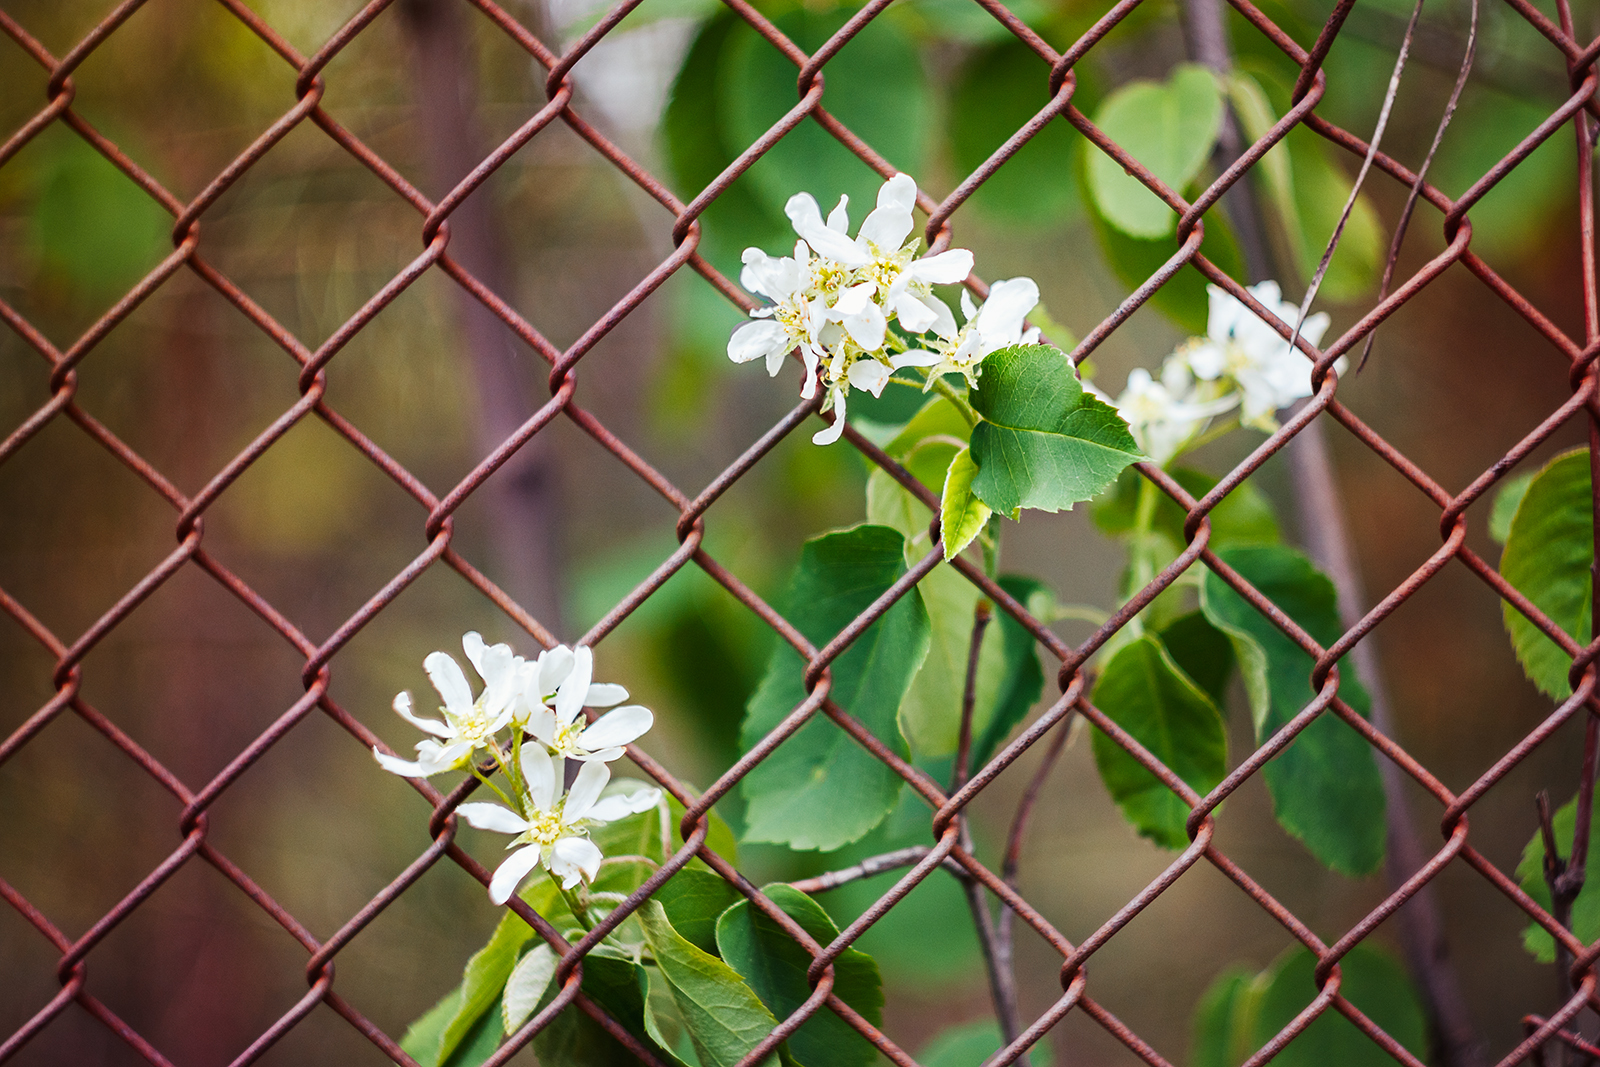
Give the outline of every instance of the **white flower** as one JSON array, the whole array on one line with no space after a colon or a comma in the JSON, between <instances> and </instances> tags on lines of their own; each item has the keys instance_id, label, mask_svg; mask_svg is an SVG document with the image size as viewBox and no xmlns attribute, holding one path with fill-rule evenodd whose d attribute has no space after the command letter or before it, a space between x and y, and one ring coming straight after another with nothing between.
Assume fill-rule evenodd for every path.
<instances>
[{"instance_id":1,"label":"white flower","mask_svg":"<svg viewBox=\"0 0 1600 1067\"><path fill-rule=\"evenodd\" d=\"M1234 407L1240 401L1237 392L1202 400L1201 391L1215 392L1215 385L1197 383L1182 355L1168 357L1163 367L1161 380L1157 381L1144 368L1136 368L1129 373L1125 390L1114 403L1141 448L1156 463L1163 466L1181 451L1212 417Z\"/></svg>"},{"instance_id":2,"label":"white flower","mask_svg":"<svg viewBox=\"0 0 1600 1067\"><path fill-rule=\"evenodd\" d=\"M796 242L795 257L772 258L755 247L744 251L741 282L746 289L771 298L775 305L752 311L754 321L743 324L729 337L728 357L738 364L763 357L771 377L778 373L787 354L797 347L814 352L818 332L826 320L826 303L810 299L808 294L813 285L814 264L804 241Z\"/></svg>"},{"instance_id":3,"label":"white flower","mask_svg":"<svg viewBox=\"0 0 1600 1067\"><path fill-rule=\"evenodd\" d=\"M1030 278L1018 277L995 282L991 285L989 296L981 307L976 307L966 290L961 293L961 305L966 324L952 341L940 347L942 358L929 374L929 381L951 371L962 373L971 385L976 383L978 366L987 355L1001 348L1021 344L1037 344L1040 331L1036 328L1024 330L1024 321L1039 301L1038 285Z\"/></svg>"},{"instance_id":4,"label":"white flower","mask_svg":"<svg viewBox=\"0 0 1600 1067\"><path fill-rule=\"evenodd\" d=\"M528 691L529 703L533 705L525 726L530 734L559 758L607 762L623 755L623 747L651 729L654 715L639 704L614 708L591 724L580 714L583 707L611 707L628 698L627 690L618 685L592 682L592 651L583 645L572 651L560 645L541 656L541 666L550 657L549 667L540 670L536 689ZM553 692L553 708L546 706Z\"/></svg>"},{"instance_id":5,"label":"white flower","mask_svg":"<svg viewBox=\"0 0 1600 1067\"><path fill-rule=\"evenodd\" d=\"M426 777L463 766L475 751L493 744L495 735L512 721L524 684L524 662L504 644L486 646L478 633L472 631L463 636L463 646L468 658L487 686L475 700L465 675L454 659L444 652L433 652L424 660L424 668L443 701L443 721L420 717L412 713L410 692L400 692L392 705L400 716L432 736L417 744L418 759L412 763L385 754L374 747L375 758L387 770L406 777Z\"/></svg>"},{"instance_id":6,"label":"white flower","mask_svg":"<svg viewBox=\"0 0 1600 1067\"><path fill-rule=\"evenodd\" d=\"M1277 429L1276 411L1312 394L1310 378L1311 361L1296 349L1292 349L1285 338L1233 296L1215 285L1208 285L1209 309L1206 339L1196 339L1182 352L1194 374L1202 380L1214 381L1228 378L1238 385L1241 396L1240 424L1271 432ZM1292 329L1299 320L1299 308L1282 300L1278 283L1264 280L1248 290L1271 313ZM1318 345L1331 320L1325 312L1309 316L1300 327L1300 335L1312 346ZM1341 372L1347 364L1342 357L1334 366Z\"/></svg>"},{"instance_id":7,"label":"white flower","mask_svg":"<svg viewBox=\"0 0 1600 1067\"><path fill-rule=\"evenodd\" d=\"M602 762L585 762L565 797L558 795L562 761L554 760L539 745L524 745L520 763L527 791L519 798L525 811L520 815L494 803L464 803L455 810L473 827L516 836L508 848L520 847L497 868L489 888L490 899L497 904L505 903L528 874L541 864L561 881L563 888L570 889L581 879L593 880L603 858L600 849L587 837L587 827L606 823L652 808L659 802L659 789L640 787L629 793L600 798L610 776L609 768Z\"/></svg>"}]
</instances>

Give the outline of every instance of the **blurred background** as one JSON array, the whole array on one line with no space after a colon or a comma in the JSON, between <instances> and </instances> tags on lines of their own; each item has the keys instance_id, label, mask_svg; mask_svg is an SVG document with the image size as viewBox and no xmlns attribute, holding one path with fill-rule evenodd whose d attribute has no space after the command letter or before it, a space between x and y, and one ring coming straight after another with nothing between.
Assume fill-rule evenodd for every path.
<instances>
[{"instance_id":1,"label":"blurred background","mask_svg":"<svg viewBox=\"0 0 1600 1067\"><path fill-rule=\"evenodd\" d=\"M322 130L306 121L274 146L202 216L199 253L309 348L319 346L420 252L420 214ZM425 508L315 416L299 422L205 511L204 545L315 642L323 641L426 547ZM78 368L77 404L191 495L298 399L296 361L201 279L181 268L89 351ZM672 215L558 120L498 169L453 220L452 250L560 350L566 349L671 252ZM579 637L673 551L676 510L579 427L559 417L457 513L453 546L566 642ZM83 663L82 697L196 790L300 697L303 656L197 567L187 565L95 646ZM427 846L427 806L339 725L313 711L211 807L209 839L321 939L337 930ZM1569 396L1566 360L1459 265L1383 326L1370 362L1339 397L1451 492L1459 491ZM327 403L441 497L547 396L547 364L432 269L377 315L327 365ZM795 101L793 65L711 0L647 0L575 67L576 110L686 202ZM304 994L305 952L236 887L199 860L186 865L89 955L89 989L177 1065L227 1063ZM149 0L77 68L73 109L185 202L295 103L295 71L217 2ZM828 106L839 119L941 198L1048 100L1048 67L968 0L900 0L828 64ZM544 68L468 4L398 0L323 70L325 111L433 199L544 105ZM576 400L691 497L797 402L793 383L726 360L738 310L693 271L679 270L582 360ZM70 937L80 936L178 845L178 802L101 734L67 712L0 766L0 875ZM68 418L57 417L0 466L0 585L69 645L172 550L175 511ZM170 251L171 215L59 121L0 164L0 299L64 350ZM1552 711L1514 662L1494 593L1459 564L1445 569L1380 628L1376 640L1404 746L1451 788L1461 790ZM737 759L738 725L773 642L764 624L690 566L605 638L598 673L657 711L651 752L685 780L705 787ZM992 277L1034 276L1053 320L1082 337L1152 270L1090 218L1079 192L1083 138L1054 122L955 215L954 234ZM1187 1063L1191 1016L1207 985L1231 963L1263 968L1291 943L1285 931L1213 869L1201 863L1094 957L1094 995L1173 1062ZM1023 893L1071 938L1086 937L1171 861L1123 822L1078 739L1048 780L1020 871ZM449 989L499 916L477 884L448 862L436 865L339 955L336 990L393 1036ZM866 464L845 446L814 448L806 431L785 441L709 512L706 550L769 600L779 596L805 537L863 520ZM472 628L531 652L533 639L454 571L435 564L333 657L330 695L399 750L415 740L388 708L397 690L425 691L422 658ZM1574 137L1564 127L1473 210L1473 248L1572 336L1583 334ZM938 873L862 940L887 977L886 1032L915 1053L950 1023L989 1017L986 982L961 893ZM1431 173L1456 196L1566 99L1565 59L1507 6L1482 8L1476 69ZM1436 883L1451 945L1480 1032L1497 1057L1521 1038L1520 1017L1556 1004L1557 974L1522 950L1523 915L1479 875L1457 864ZM702 252L731 273L744 246L789 247L780 204L799 188L865 208L879 179L812 123L802 124L705 214ZM1354 882L1324 870L1276 826L1259 779L1227 803L1218 844L1325 939L1333 941L1386 894L1381 877ZM1346 431L1328 426L1360 565L1374 598L1400 583L1439 546L1438 508ZM1114 605L1122 558L1081 509L1008 527L1005 569L1042 578L1063 601ZM1323 117L1369 137L1410 6L1371 0L1358 5L1328 58ZM1572 795L1581 747L1571 723L1487 794L1471 815L1475 847L1508 872L1535 830L1533 794ZM1468 7L1455 2L1426 13L1384 147L1413 167L1425 152L1465 47ZM1175 8L1150 0L1077 66L1081 111L1136 77L1163 78L1186 54ZM1367 308L1405 189L1374 174L1362 233L1323 289L1335 336ZM11 1034L55 994L58 952L12 908L0 908L0 1035ZM1097 382L1110 393L1197 328L1193 299L1142 309L1095 353ZM0 619L0 735L9 734L52 698L54 658L13 621ZM866 842L826 858L749 846L738 859L756 882L806 876L927 835L926 813L914 803ZM325 1006L310 1013L261 1063L383 1063L380 1051ZM121 1064L135 1054L75 1006L18 1053L17 1064ZM9 434L50 399L48 363L14 331L0 327L0 429ZM0 9L59 57L109 11L90 0L2 0ZM304 55L314 54L357 9L354 3L252 0L250 8ZM45 106L47 73L11 37L0 35L0 129L8 137ZM980 855L993 859L1039 754L1033 751L983 794L973 814ZM590 0L508 1L505 8L553 44L579 37L604 10ZM1104 14L1091 0L1021 0L1012 8L1059 50ZM1048 1038L1058 1063L1134 1063L1128 1051L1076 1012ZM850 5L770 0L756 5L808 49L847 19ZM1024 932L1017 951L1025 1018L1058 998L1058 957ZM1233 15L1238 62L1285 98L1295 69L1263 36ZM1328 16L1326 0L1270 0L1262 10L1305 45ZM1438 213L1422 206L1399 263L1402 279L1442 247ZM893 884L888 874L823 898L848 919ZM1260 438L1237 433L1195 458L1216 474L1236 464ZM1252 478L1295 529L1283 457ZM1253 748L1242 692L1230 705L1232 760ZM891 393L851 415L894 423L916 405ZM1486 499L1474 507L1469 545L1493 561ZM1315 148L1332 185L1345 189L1358 161ZM1562 430L1524 469L1586 438L1577 423ZM1437 841L1438 804L1413 796L1424 841ZM1284 290L1298 300L1307 266L1285 259ZM1342 193L1306 222L1324 241ZM462 842L488 863L499 845L463 830ZM738 829L737 792L717 809ZM1576 9L1582 39L1597 8Z\"/></svg>"}]
</instances>

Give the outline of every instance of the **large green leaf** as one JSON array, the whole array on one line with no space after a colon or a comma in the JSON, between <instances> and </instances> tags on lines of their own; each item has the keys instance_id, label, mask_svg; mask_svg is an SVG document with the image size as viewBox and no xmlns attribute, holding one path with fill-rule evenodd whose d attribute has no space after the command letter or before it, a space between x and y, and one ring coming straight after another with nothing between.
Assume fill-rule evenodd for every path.
<instances>
[{"instance_id":1,"label":"large green leaf","mask_svg":"<svg viewBox=\"0 0 1600 1067\"><path fill-rule=\"evenodd\" d=\"M1193 611L1177 618L1160 631L1159 638L1173 661L1220 709L1225 706L1227 686L1232 677L1237 658L1233 645L1228 636L1211 624L1200 611Z\"/></svg>"},{"instance_id":2,"label":"large green leaf","mask_svg":"<svg viewBox=\"0 0 1600 1067\"><path fill-rule=\"evenodd\" d=\"M581 991L650 1050L671 1062L648 1034L645 1019L645 998L649 982L642 966L603 943L584 956ZM581 1065L585 1067L637 1067L638 1059L581 1008L569 1005L532 1039L531 1046L542 1064ZM552 982L537 1008L544 1009L559 990Z\"/></svg>"},{"instance_id":3,"label":"large green leaf","mask_svg":"<svg viewBox=\"0 0 1600 1067\"><path fill-rule=\"evenodd\" d=\"M1157 273L1177 250L1173 238L1140 239L1130 236L1091 211L1088 215L1102 252L1113 272L1131 291L1142 285ZM1149 298L1148 305L1164 314L1189 335L1206 335L1209 315L1208 279L1192 266L1184 265ZM1235 238L1225 216L1213 210L1206 215L1204 239L1200 250L1216 266L1233 276L1241 276L1245 267Z\"/></svg>"},{"instance_id":4,"label":"large green leaf","mask_svg":"<svg viewBox=\"0 0 1600 1067\"><path fill-rule=\"evenodd\" d=\"M894 19L872 19L827 63L824 108L898 168L911 174L921 174L930 143L933 114L931 96L918 52ZM853 230L870 209L883 180L817 122L807 117L747 171L754 190L769 210L780 211L791 196L802 190L812 193L826 215L842 193L851 196ZM724 149L734 156L761 137L798 103L797 68L776 48L752 30L743 29L730 38L717 83ZM813 53L843 25L849 14L841 9L824 13L802 8L777 17L774 24L803 50Z\"/></svg>"},{"instance_id":5,"label":"large green leaf","mask_svg":"<svg viewBox=\"0 0 1600 1067\"><path fill-rule=\"evenodd\" d=\"M748 802L746 840L828 851L860 838L876 826L894 805L901 778L820 712L746 776L741 787ZM902 535L884 526L864 525L807 541L786 601L788 619L819 649L846 627L905 573ZM920 595L913 589L874 623L832 664L831 698L897 753L907 752L895 719L898 709L929 648L929 620ZM803 659L786 642L775 649L763 682L751 699L740 739L748 750L805 699Z\"/></svg>"},{"instance_id":6,"label":"large green leaf","mask_svg":"<svg viewBox=\"0 0 1600 1067\"><path fill-rule=\"evenodd\" d=\"M716 924L721 914L734 904L744 899L735 888L722 877L710 871L684 869L675 874L658 889L653 898L662 904L668 919L681 936L704 951L716 954Z\"/></svg>"},{"instance_id":7,"label":"large green leaf","mask_svg":"<svg viewBox=\"0 0 1600 1067\"><path fill-rule=\"evenodd\" d=\"M972 392L971 403L985 420L972 430L971 453L980 470L971 488L992 510L1012 516L1020 506L1055 512L1098 495L1126 466L1143 458L1127 426L1115 409L1084 390L1068 357L1050 346L1030 345L1004 348L986 357L979 389Z\"/></svg>"},{"instance_id":8,"label":"large green leaf","mask_svg":"<svg viewBox=\"0 0 1600 1067\"><path fill-rule=\"evenodd\" d=\"M457 1011L442 1032L439 1050L440 1061L446 1061L497 1003L524 946L534 935L532 928L513 912L507 911L502 917L490 941L471 958L465 968Z\"/></svg>"},{"instance_id":9,"label":"large green leaf","mask_svg":"<svg viewBox=\"0 0 1600 1067\"><path fill-rule=\"evenodd\" d=\"M785 1019L800 1007L813 992L806 976L813 957L770 918L743 899L723 913L716 926L716 941L722 957L746 980L777 1019ZM801 1067L865 1067L876 1059L876 1050L864 1037L830 1009L823 1006L785 1041L792 1058ZM834 994L874 1025L881 1025L883 1001L882 983L874 960L851 947L836 958ZM788 885L766 885L762 891L821 945L828 945L840 931L816 901Z\"/></svg>"},{"instance_id":10,"label":"large green leaf","mask_svg":"<svg viewBox=\"0 0 1600 1067\"><path fill-rule=\"evenodd\" d=\"M1512 520L1537 472L1527 472L1504 480L1495 493L1492 503L1488 526L1491 538L1503 546L1509 537Z\"/></svg>"},{"instance_id":11,"label":"large green leaf","mask_svg":"<svg viewBox=\"0 0 1600 1067\"><path fill-rule=\"evenodd\" d=\"M1227 753L1225 726L1215 703L1175 664L1158 639L1147 635L1125 645L1106 666L1093 691L1092 702L1201 795L1211 791L1225 776ZM1106 734L1096 730L1092 743L1095 761L1108 790L1140 834L1167 848L1180 849L1190 842L1184 826L1191 810L1176 794Z\"/></svg>"},{"instance_id":12,"label":"large green leaf","mask_svg":"<svg viewBox=\"0 0 1600 1067\"><path fill-rule=\"evenodd\" d=\"M1048 66L1025 44L1008 33L1005 38L968 59L952 92L948 130L952 155L962 175L976 171L1013 132L1026 125L1049 100ZM971 201L979 210L1008 223L1030 226L1051 225L1072 217L1080 206L1073 165L1074 133L1064 119L1049 122L978 188ZM1086 77L1087 65L1076 69L1079 79Z\"/></svg>"},{"instance_id":13,"label":"large green leaf","mask_svg":"<svg viewBox=\"0 0 1600 1067\"><path fill-rule=\"evenodd\" d=\"M916 1061L924 1067L977 1067L1005 1045L998 1026L994 1021L977 1021L956 1026L942 1032L919 1053Z\"/></svg>"},{"instance_id":14,"label":"large green leaf","mask_svg":"<svg viewBox=\"0 0 1600 1067\"><path fill-rule=\"evenodd\" d=\"M1581 645L1589 641L1592 614L1593 514L1588 449L1576 449L1552 459L1530 482L1512 517L1500 566L1501 575ZM1573 660L1510 604L1505 604L1502 611L1518 660L1540 690L1555 700L1565 700L1573 691L1567 679Z\"/></svg>"},{"instance_id":15,"label":"large green leaf","mask_svg":"<svg viewBox=\"0 0 1600 1067\"><path fill-rule=\"evenodd\" d=\"M1427 1054L1426 1022L1418 998L1403 967L1389 953L1362 943L1341 959L1341 994L1393 1038L1419 1058ZM1393 1067L1394 1059L1331 1006L1288 1044L1272 1062L1291 1067ZM1298 946L1279 960L1258 979L1261 989L1253 1013L1249 1050L1261 1048L1308 1006L1318 993L1314 978L1316 958L1310 951Z\"/></svg>"},{"instance_id":16,"label":"large green leaf","mask_svg":"<svg viewBox=\"0 0 1600 1067\"><path fill-rule=\"evenodd\" d=\"M1214 73L1198 64L1180 64L1166 83L1134 81L1108 96L1092 117L1099 128L1172 189L1180 191L1194 178L1211 154L1223 118L1223 101ZM1088 185L1092 203L1107 222L1131 236L1148 240L1172 234L1178 215L1112 158L1091 145L1086 145Z\"/></svg>"},{"instance_id":17,"label":"large green leaf","mask_svg":"<svg viewBox=\"0 0 1600 1067\"><path fill-rule=\"evenodd\" d=\"M1315 955L1297 945L1256 976L1233 966L1217 978L1203 997L1193 1020L1192 1067L1237 1067L1287 1025L1316 998ZM1426 1025L1417 995L1401 965L1382 949L1360 943L1340 960L1341 994L1388 1034L1419 1058L1427 1052ZM1272 1062L1299 1067L1390 1067L1395 1061L1335 1008L1329 1007L1280 1051Z\"/></svg>"},{"instance_id":18,"label":"large green leaf","mask_svg":"<svg viewBox=\"0 0 1600 1067\"><path fill-rule=\"evenodd\" d=\"M1371 746L1349 726L1329 710L1318 717L1263 769L1277 820L1324 864L1341 873L1365 876L1382 864L1385 838L1384 793ZM1234 646L1245 669L1247 689L1251 684L1252 664L1264 661L1268 706L1257 717L1257 742L1263 742L1303 709L1315 695L1309 683L1314 659L1209 570L1202 583L1202 608L1211 624L1239 639ZM1304 556L1288 547L1274 545L1226 549L1218 555L1325 647L1342 634L1334 587ZM1366 716L1370 702L1348 659L1342 664L1340 696L1359 713Z\"/></svg>"},{"instance_id":19,"label":"large green leaf","mask_svg":"<svg viewBox=\"0 0 1600 1067\"><path fill-rule=\"evenodd\" d=\"M778 1022L746 982L727 963L691 944L672 927L660 903L648 900L640 912L645 938L703 1067L733 1067L776 1027ZM574 1063L583 1061L544 1057L540 1058L549 1063ZM776 1055L765 1062L776 1063Z\"/></svg>"},{"instance_id":20,"label":"large green leaf","mask_svg":"<svg viewBox=\"0 0 1600 1067\"><path fill-rule=\"evenodd\" d=\"M1595 891L1600 882L1600 861L1595 858L1600 852L1600 819L1591 818L1585 890L1579 894L1572 906L1571 929L1579 940L1588 944L1600 938L1600 892ZM1543 870L1544 849L1541 834L1536 831L1526 846L1516 871L1523 889L1548 911L1553 907ZM1576 796L1553 814L1552 823L1556 840L1564 858L1570 856L1576 830ZM1524 946L1542 962L1553 962L1555 958L1555 940L1542 926L1530 922L1523 935Z\"/></svg>"}]
</instances>

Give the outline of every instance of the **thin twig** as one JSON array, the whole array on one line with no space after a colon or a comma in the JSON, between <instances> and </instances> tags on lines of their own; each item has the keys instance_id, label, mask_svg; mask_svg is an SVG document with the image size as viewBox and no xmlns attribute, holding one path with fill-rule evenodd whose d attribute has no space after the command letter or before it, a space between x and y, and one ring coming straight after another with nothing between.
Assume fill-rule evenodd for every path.
<instances>
[{"instance_id":1,"label":"thin twig","mask_svg":"<svg viewBox=\"0 0 1600 1067\"><path fill-rule=\"evenodd\" d=\"M913 865L921 860L929 851L928 846L916 845L873 856L851 866L791 883L792 887L808 894L822 892L887 871ZM943 866L954 874L965 875L967 871L952 859L946 859Z\"/></svg>"},{"instance_id":2,"label":"thin twig","mask_svg":"<svg viewBox=\"0 0 1600 1067\"><path fill-rule=\"evenodd\" d=\"M1487 1062L1450 956L1436 895L1431 884L1424 884L1396 915L1409 969L1420 990L1439 1042L1436 1060L1442 1067L1478 1067ZM1367 601L1356 570L1321 420L1313 420L1292 441L1288 453L1295 472L1293 482L1308 551L1334 584L1344 625L1351 626L1363 615ZM1389 760L1378 760L1386 801L1386 874L1391 888L1398 888L1425 863L1429 853L1423 846L1410 814L1403 772ZM1375 642L1370 636L1356 645L1350 655L1358 675L1368 684L1373 725L1388 736L1395 736L1394 721L1386 687L1376 661ZM1232 64L1225 34L1216 42L1190 42L1191 56L1225 70ZM1212 12L1197 18L1192 13L1185 25L1222 25L1221 0L1185 0L1185 8ZM1245 250L1247 262L1267 264L1254 280L1273 276L1271 250L1263 246ZM1368 168L1365 164L1346 208L1346 218ZM1253 229L1235 225L1241 244ZM1396 83L1393 78L1383 114L1385 121ZM1335 247L1342 232L1342 222L1329 247ZM1198 46L1203 44L1212 51L1203 59ZM1310 301L1299 312L1302 322ZM1323 267L1331 258L1331 250L1324 258Z\"/></svg>"},{"instance_id":3,"label":"thin twig","mask_svg":"<svg viewBox=\"0 0 1600 1067\"><path fill-rule=\"evenodd\" d=\"M1072 732L1073 716L1069 714L1059 724L1041 763L1019 801L1008 836L1006 849L1002 864L1002 879L1010 888L1017 889L1021 854L1028 824L1047 777L1064 751ZM1014 945L1012 931L1014 914L1010 908L1001 908L996 925L996 940L1000 955L1008 961L1012 958Z\"/></svg>"},{"instance_id":4,"label":"thin twig","mask_svg":"<svg viewBox=\"0 0 1600 1067\"><path fill-rule=\"evenodd\" d=\"M1402 244L1427 175L1445 132L1453 117L1474 62L1476 46L1479 6L1478 0L1470 0L1470 23L1465 49L1454 86L1434 135L1433 140L1413 182L1394 233L1380 284L1377 300L1380 304L1387 296ZM1366 337L1361 357L1357 365L1357 374L1364 368L1371 353L1377 330L1376 326Z\"/></svg>"}]
</instances>

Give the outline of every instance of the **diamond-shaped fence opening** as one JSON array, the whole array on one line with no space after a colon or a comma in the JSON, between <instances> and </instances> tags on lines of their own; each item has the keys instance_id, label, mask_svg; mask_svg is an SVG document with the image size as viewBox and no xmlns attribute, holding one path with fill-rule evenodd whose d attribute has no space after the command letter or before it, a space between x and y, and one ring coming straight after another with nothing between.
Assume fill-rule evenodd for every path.
<instances>
[{"instance_id":1,"label":"diamond-shaped fence opening","mask_svg":"<svg viewBox=\"0 0 1600 1067\"><path fill-rule=\"evenodd\" d=\"M596 933L553 927L521 899L510 905L561 958L551 997L489 1060L560 1064L580 1018L613 1059L757 1063L812 1019L865 1036L890 1063L1258 1062L1332 1040L1342 1055L1461 1065L1595 1054L1596 956L1537 899L1534 794L1595 776L1594 653L1499 574L1488 528L1498 489L1566 447L1595 444L1600 307L1594 263L1595 13L1496 0L1427 13L1415 34L1391 6L1191 0L1181 5L875 0L865 6L372 0L363 6L264 0L4 3L0 16L0 600L0 900L0 1063L418 1063L400 1043L504 914L483 898L501 842L456 823L473 780L402 783L369 759L400 737L385 708L427 653L468 628L519 646L595 645L658 717L650 743L627 754L682 815ZM876 405L829 450L808 443L822 404L726 369L726 332L756 305L732 272L743 246L783 247L782 200L812 181L866 204L880 179L912 171L929 249L972 243L1001 271L1043 280L1048 339L1120 371L1204 312L1207 283L1264 312L1245 282L1310 275L1358 168L1367 186L1326 279L1338 332L1310 357L1316 391L1265 439L1214 445L1215 490L1142 462L1136 475L1173 503L1188 547L1119 590L1121 560L1074 515L1028 515L1007 556L1049 577L1060 601L1124 602L1107 618L1056 606L914 541L895 582L819 632L793 623L784 581L806 536L859 521L863 472L938 512L939 497L883 446L911 410ZM1235 756L1207 789L1097 705L1095 653L1137 639L1163 592L1201 586L1261 640L1305 658L1309 704L1224 727ZM777 1028L744 1054L682 1044L582 975L606 966L599 939L682 889L687 870L799 944L811 996L772 1008ZM996 630L1044 660L1045 694L969 768L910 759L894 722L865 719L846 693L851 654L933 591L994 604ZM1378 757L1391 816L1385 876L1332 875L1276 828L1269 786L1295 741L1330 733ZM829 857L732 844L747 779L779 768L802 736L899 799L881 827ZM1216 69L1229 102L1209 170L1177 180L1097 125L1109 89L1190 59ZM1226 513L1261 494L1297 500L1298 539L1334 578L1344 614L1312 634L1209 538ZM1164 852L1134 838L1101 787L1093 762L1119 760L1187 818L1187 839ZM1078 209L1104 160L1138 178L1179 220L1136 243ZM1533 696L1498 628L1507 603L1576 663L1572 698ZM773 647L801 703L755 730L740 725ZM880 1022L846 994L860 950L876 957L889 996ZM1380 993L1405 958L1429 1018L1400 1024ZM1380 266L1411 192L1419 198L1382 290L1349 281L1353 256ZM1396 48L1413 55L1389 140L1370 148ZM783 881L825 902L835 927L796 922ZM1281 142L1328 161L1291 190ZM1523 953L1524 933L1560 945L1556 970ZM940 1034L994 1010L998 1033ZM1262 231L1266 202L1305 231ZM1432 126L1459 105L1433 168ZM1217 1025L1234 1027L1219 1060L1203 1044Z\"/></svg>"}]
</instances>

